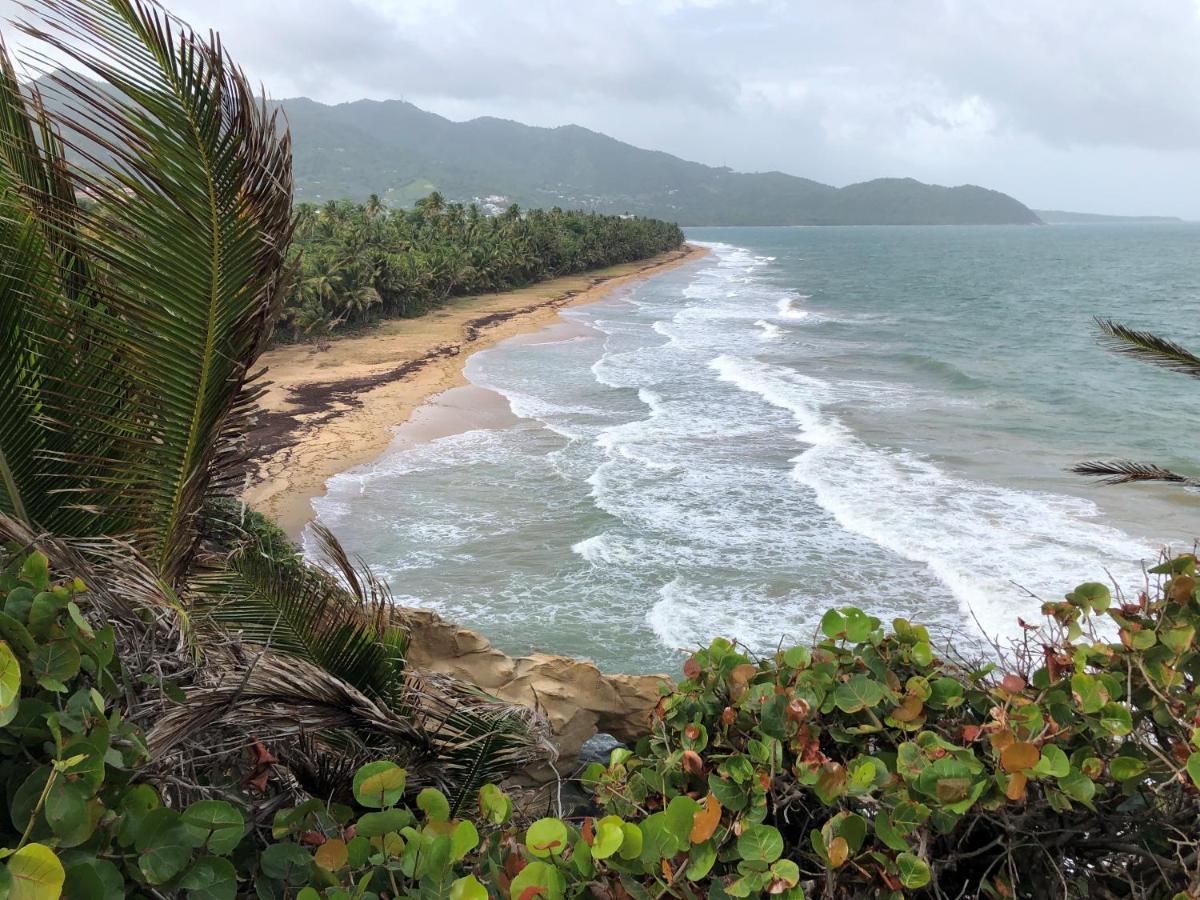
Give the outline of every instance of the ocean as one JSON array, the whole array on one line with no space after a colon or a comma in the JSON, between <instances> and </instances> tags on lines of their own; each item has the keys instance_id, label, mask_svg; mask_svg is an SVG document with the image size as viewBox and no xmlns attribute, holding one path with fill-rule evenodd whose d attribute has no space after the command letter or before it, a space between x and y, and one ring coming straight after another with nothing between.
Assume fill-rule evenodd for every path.
<instances>
[{"instance_id":1,"label":"ocean","mask_svg":"<svg viewBox=\"0 0 1200 900\"><path fill-rule=\"evenodd\" d=\"M593 658L604 671L678 671L684 652L723 634L761 652L810 638L827 607L858 606L888 622L897 615L922 622L963 649L1018 633L1017 617L1036 621L1041 599L1057 599L1082 580L1105 580L1133 594L1163 546L1189 550L1200 531L1196 495L1165 485L1105 487L1067 473L1066 466L1085 459L1125 457L1187 469L1192 464L1200 382L1110 353L1099 344L1092 317L1109 316L1200 348L1200 225L1036 227L788 228L689 229L688 239L709 246L711 255L617 290L598 303L567 309L560 324L471 356L465 369L471 384L501 396L513 415L424 441L400 441L379 460L333 478L315 510L347 546L388 581L398 602L428 607L484 633L507 652L545 651Z\"/></svg>"}]
</instances>

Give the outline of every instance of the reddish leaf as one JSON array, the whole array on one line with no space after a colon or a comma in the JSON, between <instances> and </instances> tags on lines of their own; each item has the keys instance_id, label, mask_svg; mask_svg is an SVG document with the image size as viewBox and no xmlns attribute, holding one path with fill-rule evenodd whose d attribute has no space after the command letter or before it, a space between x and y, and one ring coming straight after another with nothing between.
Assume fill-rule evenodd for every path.
<instances>
[{"instance_id":1,"label":"reddish leaf","mask_svg":"<svg viewBox=\"0 0 1200 900\"><path fill-rule=\"evenodd\" d=\"M1010 777L1006 792L1006 796L1013 801L1022 801L1025 799L1027 786L1027 776L1021 772L1017 772Z\"/></svg>"},{"instance_id":2,"label":"reddish leaf","mask_svg":"<svg viewBox=\"0 0 1200 900\"><path fill-rule=\"evenodd\" d=\"M810 706L807 701L802 698L796 698L791 701L786 708L785 712L788 719L794 722L800 722L808 717L810 710Z\"/></svg>"},{"instance_id":3,"label":"reddish leaf","mask_svg":"<svg viewBox=\"0 0 1200 900\"><path fill-rule=\"evenodd\" d=\"M1026 742L1012 742L1001 751L1000 762L1005 771L1009 773L1016 773L1031 768L1037 764L1040 757L1040 753L1034 744Z\"/></svg>"},{"instance_id":4,"label":"reddish leaf","mask_svg":"<svg viewBox=\"0 0 1200 900\"><path fill-rule=\"evenodd\" d=\"M901 703L896 709L892 711L891 716L895 721L904 723L913 721L923 712L924 704L920 698L914 695L908 695L903 699Z\"/></svg>"},{"instance_id":5,"label":"reddish leaf","mask_svg":"<svg viewBox=\"0 0 1200 900\"><path fill-rule=\"evenodd\" d=\"M1001 687L1006 693L1013 694L1017 694L1024 690L1026 686L1026 682L1021 676L1014 674L1006 674L1002 680Z\"/></svg>"},{"instance_id":6,"label":"reddish leaf","mask_svg":"<svg viewBox=\"0 0 1200 900\"><path fill-rule=\"evenodd\" d=\"M260 741L255 740L252 746L252 751L255 757L254 761L256 766L273 765L278 763L278 759L272 755Z\"/></svg>"},{"instance_id":7,"label":"reddish leaf","mask_svg":"<svg viewBox=\"0 0 1200 900\"><path fill-rule=\"evenodd\" d=\"M696 776L703 776L705 769L702 758L695 751L685 750L682 757L682 764L685 771Z\"/></svg>"},{"instance_id":8,"label":"reddish leaf","mask_svg":"<svg viewBox=\"0 0 1200 900\"><path fill-rule=\"evenodd\" d=\"M693 844L699 844L708 840L715 832L722 816L722 808L718 799L710 792L705 799L702 809L695 813L693 819L693 825L690 835L690 839Z\"/></svg>"},{"instance_id":9,"label":"reddish leaf","mask_svg":"<svg viewBox=\"0 0 1200 900\"><path fill-rule=\"evenodd\" d=\"M683 673L686 679L694 679L698 677L702 670L694 657L689 657L683 667Z\"/></svg>"}]
</instances>

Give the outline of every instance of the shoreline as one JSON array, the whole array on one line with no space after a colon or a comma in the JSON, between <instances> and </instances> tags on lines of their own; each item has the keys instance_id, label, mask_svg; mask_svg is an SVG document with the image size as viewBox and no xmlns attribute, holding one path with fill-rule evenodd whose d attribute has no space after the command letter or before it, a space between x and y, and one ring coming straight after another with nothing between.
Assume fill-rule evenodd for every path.
<instances>
[{"instance_id":1,"label":"shoreline","mask_svg":"<svg viewBox=\"0 0 1200 900\"><path fill-rule=\"evenodd\" d=\"M242 498L251 507L273 519L294 540L313 517L312 500L324 493L328 478L380 456L394 440L398 429L435 398L451 389L469 385L463 370L470 355L514 336L553 324L560 309L600 300L616 287L665 271L708 254L708 249L685 243L684 248L640 261L546 281L513 291L454 298L436 310L416 318L385 320L364 334L335 338L323 345L289 345L270 350L259 359L267 369L264 395L259 400L259 421L246 438L259 460L248 474Z\"/></svg>"}]
</instances>

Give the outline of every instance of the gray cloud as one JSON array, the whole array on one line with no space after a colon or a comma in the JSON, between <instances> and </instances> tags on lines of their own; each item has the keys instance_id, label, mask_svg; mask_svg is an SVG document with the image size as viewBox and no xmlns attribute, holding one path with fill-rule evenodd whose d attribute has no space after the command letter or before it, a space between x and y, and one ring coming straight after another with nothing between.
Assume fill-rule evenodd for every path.
<instances>
[{"instance_id":1,"label":"gray cloud","mask_svg":"<svg viewBox=\"0 0 1200 900\"><path fill-rule=\"evenodd\" d=\"M632 142L709 163L751 170L774 168L837 183L900 173L943 183L976 182L1008 191L1034 206L1061 206L1112 212L1158 212L1200 217L1200 192L1192 189L1200 162L1200 0L852 0L250 0L168 0L169 7L198 27L216 27L247 70L278 97L302 94L327 102L398 96L455 118L494 114L545 126L575 122Z\"/></svg>"}]
</instances>

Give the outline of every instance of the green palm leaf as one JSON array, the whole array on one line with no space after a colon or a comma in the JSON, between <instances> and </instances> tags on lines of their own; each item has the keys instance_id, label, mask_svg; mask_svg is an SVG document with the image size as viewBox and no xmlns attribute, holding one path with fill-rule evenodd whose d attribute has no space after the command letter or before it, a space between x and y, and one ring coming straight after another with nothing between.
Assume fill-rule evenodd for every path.
<instances>
[{"instance_id":1,"label":"green palm leaf","mask_svg":"<svg viewBox=\"0 0 1200 900\"><path fill-rule=\"evenodd\" d=\"M1110 320L1097 319L1097 325L1105 336L1106 342L1112 350L1144 360L1165 368L1195 377L1200 377L1200 357L1172 341L1148 332L1136 330Z\"/></svg>"},{"instance_id":2,"label":"green palm leaf","mask_svg":"<svg viewBox=\"0 0 1200 900\"><path fill-rule=\"evenodd\" d=\"M323 570L296 561L282 563L253 542L238 550L220 567L200 571L189 582L188 600L195 613L204 614L219 627L240 640L312 662L371 697L390 697L403 672L407 636L405 630L391 623L390 598L368 573L351 572L352 582L345 585Z\"/></svg>"},{"instance_id":3,"label":"green palm leaf","mask_svg":"<svg viewBox=\"0 0 1200 900\"><path fill-rule=\"evenodd\" d=\"M78 252L102 273L92 280L95 296L77 296L61 289L70 261L56 258L53 284L35 284L23 307L5 311L2 327L32 316L40 317L39 345L67 350L81 322L90 330L92 357L106 364L101 393L113 401L97 409L87 403L89 391L71 371L47 367L37 401L38 417L6 416L0 434L25 428L72 429L87 440L83 446L39 448L32 456L77 473L75 483L58 489L73 504L101 511L103 527L131 531L151 567L169 582L179 579L196 547L195 517L208 496L226 486L249 407L251 367L265 345L287 282L283 259L292 228L290 146L215 38L205 41L152 4L124 0L34 0L41 23L18 26L89 72L99 84L61 71L43 82L58 102L46 117L88 165L68 171L73 188L95 199L95 206L79 213ZM60 532L79 533L81 522L52 515L42 523ZM9 466L21 494L31 494L29 466ZM34 202L45 200L48 188L27 185ZM26 108L24 118L35 123L39 116Z\"/></svg>"}]
</instances>

